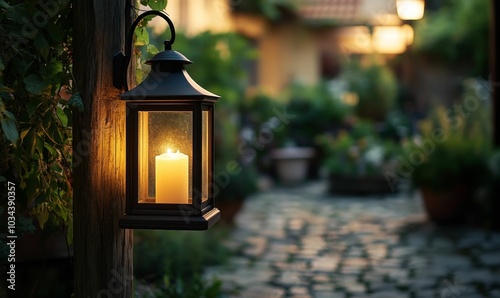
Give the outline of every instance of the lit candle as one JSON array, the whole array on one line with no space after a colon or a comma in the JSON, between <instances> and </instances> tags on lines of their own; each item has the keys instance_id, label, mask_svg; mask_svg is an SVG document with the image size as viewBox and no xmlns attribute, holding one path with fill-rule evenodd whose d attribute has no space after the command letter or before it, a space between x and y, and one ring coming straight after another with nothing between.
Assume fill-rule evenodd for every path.
<instances>
[{"instance_id":1,"label":"lit candle","mask_svg":"<svg viewBox=\"0 0 500 298\"><path fill-rule=\"evenodd\" d=\"M166 153L160 155L155 157L155 161L156 173L155 177L156 193L156 203L170 203L187 204L188 202L188 156L178 151L174 154L169 148Z\"/></svg>"}]
</instances>

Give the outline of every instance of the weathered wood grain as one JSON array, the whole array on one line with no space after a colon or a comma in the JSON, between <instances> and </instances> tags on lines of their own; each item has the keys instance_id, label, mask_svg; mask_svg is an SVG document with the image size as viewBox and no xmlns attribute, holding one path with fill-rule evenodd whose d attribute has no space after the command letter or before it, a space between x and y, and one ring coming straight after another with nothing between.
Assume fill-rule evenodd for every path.
<instances>
[{"instance_id":1,"label":"weathered wood grain","mask_svg":"<svg viewBox=\"0 0 500 298\"><path fill-rule=\"evenodd\" d=\"M74 116L73 143L74 155L79 154L81 162L74 164L74 243L75 289L76 297L132 297L132 278L133 272L132 245L132 231L119 229L118 220L125 210L125 105L119 99L120 92L112 86L112 57L118 51L123 49L126 26L130 25L130 16L126 14L126 6L130 1L108 0L98 1L80 0L74 2L74 68L75 84L83 99L85 112Z\"/></svg>"}]
</instances>

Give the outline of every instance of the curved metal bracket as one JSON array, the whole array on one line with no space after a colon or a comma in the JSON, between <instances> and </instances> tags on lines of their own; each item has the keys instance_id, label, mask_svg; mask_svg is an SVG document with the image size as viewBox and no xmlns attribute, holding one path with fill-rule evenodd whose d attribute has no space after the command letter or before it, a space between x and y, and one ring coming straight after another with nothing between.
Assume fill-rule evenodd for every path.
<instances>
[{"instance_id":1,"label":"curved metal bracket","mask_svg":"<svg viewBox=\"0 0 500 298\"><path fill-rule=\"evenodd\" d=\"M165 50L171 50L173 44L175 40L175 29L173 23L166 13L160 11L152 10L153 11L148 11L140 15L136 18L132 24L130 29L126 37L125 44L125 54L121 51L115 54L113 58L113 85L118 89L125 89L125 91L128 91L127 77L127 72L130 62L132 54L132 46L133 37L135 29L139 23L141 21L146 17L152 15L159 16L163 18L168 24L170 29L171 37L170 39L164 42Z\"/></svg>"}]
</instances>

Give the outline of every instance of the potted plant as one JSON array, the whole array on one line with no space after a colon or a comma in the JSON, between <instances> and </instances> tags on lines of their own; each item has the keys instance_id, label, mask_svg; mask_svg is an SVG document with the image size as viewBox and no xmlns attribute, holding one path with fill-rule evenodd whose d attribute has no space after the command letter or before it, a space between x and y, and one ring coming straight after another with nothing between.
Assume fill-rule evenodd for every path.
<instances>
[{"instance_id":1,"label":"potted plant","mask_svg":"<svg viewBox=\"0 0 500 298\"><path fill-rule=\"evenodd\" d=\"M485 128L478 119L486 119L485 114L478 110L468 117L464 117L440 106L432 113L430 117L420 123L421 136L407 146L405 155L408 167L411 171L411 181L414 186L420 188L428 218L437 223L453 223L465 220L467 208L472 202L473 195L480 185L485 182L489 174L488 161L490 146Z\"/></svg>"},{"instance_id":2,"label":"potted plant","mask_svg":"<svg viewBox=\"0 0 500 298\"><path fill-rule=\"evenodd\" d=\"M371 123L364 122L359 124L350 132L342 131L335 137L326 135L318 138L318 141L324 148L326 155L324 162L329 175L329 188L330 192L338 194L353 194L360 195L389 193L393 191L387 182L384 173L395 171L397 164L397 157L400 151L399 144L391 140L383 140L374 133Z\"/></svg>"},{"instance_id":3,"label":"potted plant","mask_svg":"<svg viewBox=\"0 0 500 298\"><path fill-rule=\"evenodd\" d=\"M384 121L388 113L393 107L396 100L398 89L397 81L391 70L379 59L375 56L364 57L364 60L357 60L349 61L341 75L341 79L347 82L347 90L357 95L357 103L354 108L356 115L363 119L375 121Z\"/></svg>"},{"instance_id":4,"label":"potted plant","mask_svg":"<svg viewBox=\"0 0 500 298\"><path fill-rule=\"evenodd\" d=\"M286 95L288 99L285 105L286 112L290 117L289 122L283 124L283 130L277 135L277 139L281 141L276 148L271 152L276 165L277 173L281 181L289 183L296 183L302 181L308 177L315 178L319 176L320 161L323 154L322 149L315 141L316 137L323 134L337 131L341 126L346 116L349 112L349 108L335 95L329 90L327 84L323 83L315 86L304 86L296 84L291 86Z\"/></svg>"}]
</instances>

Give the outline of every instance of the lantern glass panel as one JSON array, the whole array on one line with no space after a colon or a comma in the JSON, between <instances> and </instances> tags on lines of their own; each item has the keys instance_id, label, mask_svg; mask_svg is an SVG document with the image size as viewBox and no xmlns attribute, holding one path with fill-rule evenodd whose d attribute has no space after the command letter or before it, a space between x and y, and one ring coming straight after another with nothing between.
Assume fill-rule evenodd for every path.
<instances>
[{"instance_id":1,"label":"lantern glass panel","mask_svg":"<svg viewBox=\"0 0 500 298\"><path fill-rule=\"evenodd\" d=\"M209 176L210 170L212 166L210 161L211 149L211 141L209 137L211 128L211 117L209 111L205 110L202 113L202 202L208 201L209 193L209 181L210 177Z\"/></svg>"},{"instance_id":2,"label":"lantern glass panel","mask_svg":"<svg viewBox=\"0 0 500 298\"><path fill-rule=\"evenodd\" d=\"M138 136L138 181L139 203L176 204L191 204L192 184L193 137L193 115L192 111L139 111Z\"/></svg>"}]
</instances>

